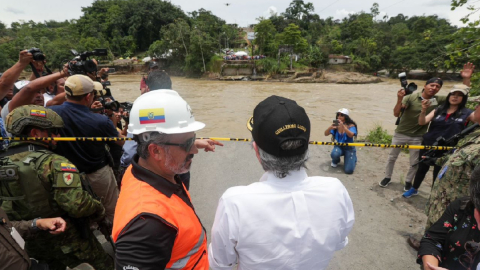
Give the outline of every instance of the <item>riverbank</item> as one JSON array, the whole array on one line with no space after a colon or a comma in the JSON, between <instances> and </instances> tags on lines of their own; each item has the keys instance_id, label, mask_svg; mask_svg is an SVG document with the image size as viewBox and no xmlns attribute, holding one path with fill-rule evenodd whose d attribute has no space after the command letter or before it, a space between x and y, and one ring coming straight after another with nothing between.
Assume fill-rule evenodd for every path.
<instances>
[{"instance_id":1,"label":"riverbank","mask_svg":"<svg viewBox=\"0 0 480 270\"><path fill-rule=\"evenodd\" d=\"M243 75L225 76L215 73L210 73L205 75L204 78L212 80L231 81L257 81L276 82L299 83L323 83L346 84L366 84L379 83L383 81L382 79L376 76L369 75L356 72L337 71L321 70L323 71L307 72L298 72L292 71L284 74L266 75Z\"/></svg>"}]
</instances>

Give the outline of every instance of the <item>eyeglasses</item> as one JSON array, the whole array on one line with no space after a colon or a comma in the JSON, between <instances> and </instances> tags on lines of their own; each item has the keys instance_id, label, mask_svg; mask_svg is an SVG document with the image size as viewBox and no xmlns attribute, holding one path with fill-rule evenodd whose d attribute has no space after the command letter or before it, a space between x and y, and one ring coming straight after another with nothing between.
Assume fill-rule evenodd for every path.
<instances>
[{"instance_id":1,"label":"eyeglasses","mask_svg":"<svg viewBox=\"0 0 480 270\"><path fill-rule=\"evenodd\" d=\"M181 148L185 150L185 152L189 153L194 144L196 139L196 134L195 136L187 140L185 143L181 144L167 142L163 143L159 143L157 144L164 145L175 146L179 146Z\"/></svg>"},{"instance_id":2,"label":"eyeglasses","mask_svg":"<svg viewBox=\"0 0 480 270\"><path fill-rule=\"evenodd\" d=\"M474 263L476 255L480 250L480 243L479 243L472 241L467 241L464 246L466 253L459 256L459 261L461 265L467 269L472 269L472 267Z\"/></svg>"},{"instance_id":3,"label":"eyeglasses","mask_svg":"<svg viewBox=\"0 0 480 270\"><path fill-rule=\"evenodd\" d=\"M342 113L337 113L337 116L341 116L345 117L346 115Z\"/></svg>"}]
</instances>

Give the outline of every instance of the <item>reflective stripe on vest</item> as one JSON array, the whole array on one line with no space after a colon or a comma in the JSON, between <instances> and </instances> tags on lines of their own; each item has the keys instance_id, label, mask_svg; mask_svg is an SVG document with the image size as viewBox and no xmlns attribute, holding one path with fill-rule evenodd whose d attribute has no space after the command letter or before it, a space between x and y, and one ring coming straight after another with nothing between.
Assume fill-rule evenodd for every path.
<instances>
[{"instance_id":1,"label":"reflective stripe on vest","mask_svg":"<svg viewBox=\"0 0 480 270\"><path fill-rule=\"evenodd\" d=\"M176 261L170 268L166 269L167 270L179 270L185 267L190 258L193 254L197 253L200 248L204 242L205 234L204 230L202 228L202 233L196 245L187 253L186 257L183 258Z\"/></svg>"}]
</instances>

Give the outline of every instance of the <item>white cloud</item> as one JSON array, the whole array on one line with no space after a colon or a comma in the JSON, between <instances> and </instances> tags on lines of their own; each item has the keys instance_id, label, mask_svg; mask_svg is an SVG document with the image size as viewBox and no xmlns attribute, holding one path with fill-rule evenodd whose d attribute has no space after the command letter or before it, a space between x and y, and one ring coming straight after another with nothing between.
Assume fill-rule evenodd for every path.
<instances>
[{"instance_id":1,"label":"white cloud","mask_svg":"<svg viewBox=\"0 0 480 270\"><path fill-rule=\"evenodd\" d=\"M348 11L344 9L340 9L342 10L336 10L334 17L336 19L341 19L347 17L351 14L355 14L357 12L353 11Z\"/></svg>"},{"instance_id":2,"label":"white cloud","mask_svg":"<svg viewBox=\"0 0 480 270\"><path fill-rule=\"evenodd\" d=\"M275 6L271 6L264 12L263 13L263 17L268 18L273 15L277 14L277 8Z\"/></svg>"},{"instance_id":3,"label":"white cloud","mask_svg":"<svg viewBox=\"0 0 480 270\"><path fill-rule=\"evenodd\" d=\"M15 14L24 14L24 11L22 10L10 7L8 7L4 10L7 12Z\"/></svg>"}]
</instances>

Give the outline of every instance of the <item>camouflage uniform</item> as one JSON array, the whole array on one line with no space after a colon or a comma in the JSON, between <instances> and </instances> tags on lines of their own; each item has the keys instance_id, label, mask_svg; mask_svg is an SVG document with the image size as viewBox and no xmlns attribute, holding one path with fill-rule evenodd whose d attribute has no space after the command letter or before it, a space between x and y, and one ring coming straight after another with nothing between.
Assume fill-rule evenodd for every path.
<instances>
[{"instance_id":1,"label":"camouflage uniform","mask_svg":"<svg viewBox=\"0 0 480 270\"><path fill-rule=\"evenodd\" d=\"M426 229L427 229L440 218L450 203L455 200L469 195L469 183L471 174L473 170L480 162L480 129L478 129L468 135L457 144L457 149L454 153L450 155L440 171L431 191L430 198L426 206L426 213L428 217Z\"/></svg>"},{"instance_id":2,"label":"camouflage uniform","mask_svg":"<svg viewBox=\"0 0 480 270\"><path fill-rule=\"evenodd\" d=\"M68 223L64 233L55 235L42 231L37 233L26 239L25 249L30 256L49 264L50 269L60 269L64 270L67 266L72 268L82 263L87 262L97 269L114 269L113 259L108 256L89 228L88 216L103 217L105 212L100 202L92 198L82 187L80 176L76 167L65 158L49 151L44 143L31 142L33 143L15 143L11 145L6 154L0 154L0 175L5 176L0 178L0 197L3 201L2 206L11 220L28 220L39 217L46 218L60 216ZM53 119L58 122L59 116L51 110L36 106L29 105L20 107L11 112L7 118L7 128L9 132L19 134L18 130L14 132L19 118L32 118L35 113L28 115L28 111L42 111L36 113L42 117L53 118L55 114L58 119ZM43 119L35 119L27 124L31 126L39 126L43 129L48 129L34 121L39 121ZM18 109L24 113L18 113Z\"/></svg>"}]
</instances>

